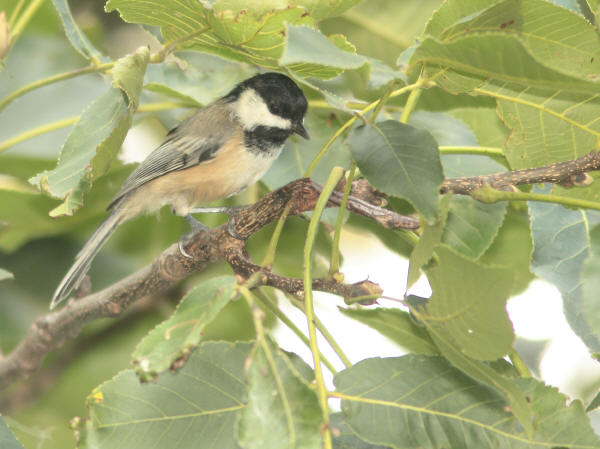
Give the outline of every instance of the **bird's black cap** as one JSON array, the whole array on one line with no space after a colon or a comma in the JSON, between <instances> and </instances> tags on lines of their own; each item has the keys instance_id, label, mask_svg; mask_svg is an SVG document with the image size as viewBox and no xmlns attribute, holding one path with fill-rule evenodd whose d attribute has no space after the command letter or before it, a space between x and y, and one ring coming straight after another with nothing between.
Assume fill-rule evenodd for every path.
<instances>
[{"instance_id":1,"label":"bird's black cap","mask_svg":"<svg viewBox=\"0 0 600 449\"><path fill-rule=\"evenodd\" d=\"M304 116L307 110L308 103L303 92L294 81L285 75L273 72L256 75L240 83L228 94L223 98L227 101L235 101L245 89L251 88L255 90L265 102L270 112L283 118L289 119L292 123L292 131L305 138L309 138L308 134L303 125Z\"/></svg>"}]
</instances>

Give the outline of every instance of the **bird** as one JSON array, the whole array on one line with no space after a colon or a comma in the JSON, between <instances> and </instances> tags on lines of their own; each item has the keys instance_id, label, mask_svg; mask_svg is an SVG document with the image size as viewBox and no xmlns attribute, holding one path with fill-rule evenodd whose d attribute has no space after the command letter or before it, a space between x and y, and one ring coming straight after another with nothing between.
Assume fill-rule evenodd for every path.
<instances>
[{"instance_id":1,"label":"bird","mask_svg":"<svg viewBox=\"0 0 600 449\"><path fill-rule=\"evenodd\" d=\"M84 278L94 258L119 225L139 215L157 210L169 204L174 214L185 217L193 231L207 228L192 217L193 213L212 211L227 211L197 207L239 193L262 178L280 153L287 138L294 133L308 140L309 135L303 123L308 104L303 92L293 80L281 73L268 72L253 76L237 84L229 93L207 105L169 131L163 142L146 157L127 178L108 206L109 215L98 227L77 255L73 264L57 287L50 305L51 310L68 297Z\"/></svg>"}]
</instances>

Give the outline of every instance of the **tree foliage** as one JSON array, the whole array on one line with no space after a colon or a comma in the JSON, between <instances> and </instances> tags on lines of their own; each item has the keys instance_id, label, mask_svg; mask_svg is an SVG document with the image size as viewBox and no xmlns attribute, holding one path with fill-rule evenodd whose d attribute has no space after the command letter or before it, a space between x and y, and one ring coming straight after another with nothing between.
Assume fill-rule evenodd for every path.
<instances>
[{"instance_id":1,"label":"tree foliage","mask_svg":"<svg viewBox=\"0 0 600 449\"><path fill-rule=\"evenodd\" d=\"M63 0L0 1L0 246L0 341L3 353L10 353L45 306L76 249L104 214L103 209L132 168L118 157L131 126L150 124L160 134L198 107L226 93L236 83L263 69L290 75L308 95L310 141L291 140L259 186L226 202L242 205L305 175L324 185L311 215L287 218L280 236L274 223L255 233L246 245L253 260L285 279L304 280L304 288L291 294L253 276L233 276L225 263L201 268L179 288L162 293L118 321L93 323L35 376L5 390L0 397L0 409L17 410L10 398L25 396L48 375L57 385L44 394L39 414L14 415L43 422L52 410L52 423L66 428L66 416L80 415L70 422L78 447L83 448L546 448L600 448L581 400L572 400L532 376L515 350L515 335L504 305L536 276L555 285L562 294L567 322L593 354L600 352L600 293L597 287L600 249L600 184L586 168L566 179L555 177L559 162L576 160L597 149L600 136L600 46L598 1L502 0L393 1L357 0L108 0L96 23L84 24L85 10ZM312 288L345 285L340 272L339 235L345 226L372 233L409 260L409 272L397 274L410 288L423 273L433 289L430 299L405 294L402 310L389 304L378 289L347 295L340 311L404 347L410 353L392 358L368 358L352 365L342 351L344 335L328 339L346 367L338 372L317 346L316 331L328 334L312 308ZM115 282L158 254L185 231L185 225L166 211L126 224L93 265L94 290ZM322 210L344 172L347 180L365 179L390 210L416 217L419 230L391 230L339 210ZM515 184L499 190L486 185L461 195L443 194L448 178L480 176L512 170ZM270 333L276 319L288 326L311 348L312 368L296 354L284 351ZM135 30L139 48L115 57L107 55L105 30ZM277 301L289 301L306 312L307 336L283 315ZM24 446L69 447L67 437L33 437L14 427ZM544 184L518 186L522 170L542 167ZM0 417L0 447L22 447ZM334 387L325 384L323 369L334 375ZM348 199L350 188L332 193ZM338 411L331 399L342 400Z\"/></svg>"}]
</instances>

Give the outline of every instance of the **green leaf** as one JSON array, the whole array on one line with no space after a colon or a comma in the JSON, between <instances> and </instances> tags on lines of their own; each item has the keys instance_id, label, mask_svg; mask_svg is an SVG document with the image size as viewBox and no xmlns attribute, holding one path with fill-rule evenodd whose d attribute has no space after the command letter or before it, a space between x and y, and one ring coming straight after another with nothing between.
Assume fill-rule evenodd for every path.
<instances>
[{"instance_id":1,"label":"green leaf","mask_svg":"<svg viewBox=\"0 0 600 449\"><path fill-rule=\"evenodd\" d=\"M394 69L380 60L366 56L364 57L368 62L368 87L371 89L379 89L387 85L393 81L400 81L405 85L407 82L407 77L405 73L399 70Z\"/></svg>"},{"instance_id":2,"label":"green leaf","mask_svg":"<svg viewBox=\"0 0 600 449\"><path fill-rule=\"evenodd\" d=\"M235 278L231 276L220 276L209 280L196 286L181 301L172 316L158 325L139 343L134 352L133 356L138 374L144 379L151 378L170 367L175 362L186 356L201 341L203 333L206 327L215 317L236 295Z\"/></svg>"},{"instance_id":3,"label":"green leaf","mask_svg":"<svg viewBox=\"0 0 600 449\"><path fill-rule=\"evenodd\" d=\"M437 30L436 36L445 41L451 41L458 37L469 34L480 34L491 31L500 31L517 37L532 56L541 64L563 73L585 79L597 78L600 68L600 41L594 27L579 14L567 10L550 2L541 0L506 0L492 5L483 5L479 2L471 2L464 4L454 1L447 2L440 10L438 17L443 16L451 10L455 13L460 11L463 15L453 24ZM482 6L486 6L486 9L472 12ZM544 20L538 19L544 16ZM571 30L577 30L576 34Z\"/></svg>"},{"instance_id":4,"label":"green leaf","mask_svg":"<svg viewBox=\"0 0 600 449\"><path fill-rule=\"evenodd\" d=\"M390 446L373 445L361 439L355 434L344 420L342 413L335 413L330 416L330 422L332 430L332 443L334 449L385 449Z\"/></svg>"},{"instance_id":5,"label":"green leaf","mask_svg":"<svg viewBox=\"0 0 600 449\"><path fill-rule=\"evenodd\" d=\"M14 277L13 273L10 272L1 268L0 269L0 281L8 279L14 279Z\"/></svg>"},{"instance_id":6,"label":"green leaf","mask_svg":"<svg viewBox=\"0 0 600 449\"><path fill-rule=\"evenodd\" d=\"M347 141L360 170L373 186L385 193L407 199L431 224L437 216L439 188L443 180L443 174L437 144L429 132L391 120L360 127L353 131Z\"/></svg>"},{"instance_id":7,"label":"green leaf","mask_svg":"<svg viewBox=\"0 0 600 449\"><path fill-rule=\"evenodd\" d=\"M511 267L513 271L513 286L511 290L511 297L523 291L534 277L529 268L533 249L533 245L530 231L528 215L526 211L516 211L509 208L502 225L493 243L480 258L479 262L488 265Z\"/></svg>"},{"instance_id":8,"label":"green leaf","mask_svg":"<svg viewBox=\"0 0 600 449\"><path fill-rule=\"evenodd\" d=\"M342 397L342 413L345 421L359 437L373 444L382 444L398 448L484 448L495 449L590 448L599 447L600 443L594 433L579 401L575 401L567 408L565 396L535 380L519 380L511 385L530 400L535 417L533 423L535 430L530 437L509 413L504 400L497 392L473 380L451 366L444 358L409 355L403 357L382 359L378 358L364 360L334 376L336 390Z\"/></svg>"},{"instance_id":9,"label":"green leaf","mask_svg":"<svg viewBox=\"0 0 600 449\"><path fill-rule=\"evenodd\" d=\"M600 225L596 224L589 232L589 256L583 265L581 275L581 282L583 289L583 295L582 314L588 322L594 324L593 328L596 333L600 331L596 323L600 323L600 280L598 275L600 272Z\"/></svg>"},{"instance_id":10,"label":"green leaf","mask_svg":"<svg viewBox=\"0 0 600 449\"><path fill-rule=\"evenodd\" d=\"M410 317L410 314L398 309L386 309L382 308L368 309L355 309L339 308L340 312L347 316L356 320L374 329L395 343L413 353L432 355L440 353L424 327L416 324L414 319Z\"/></svg>"},{"instance_id":11,"label":"green leaf","mask_svg":"<svg viewBox=\"0 0 600 449\"><path fill-rule=\"evenodd\" d=\"M513 169L528 168L576 158L585 154L595 147L597 140L600 136L600 125L595 120L600 110L600 101L595 94L580 94L567 91L550 91L507 84L503 86L485 85L479 91L498 99L498 115L512 132L507 144L506 156Z\"/></svg>"},{"instance_id":12,"label":"green leaf","mask_svg":"<svg viewBox=\"0 0 600 449\"><path fill-rule=\"evenodd\" d=\"M40 161L27 157L2 156L2 163L18 174L17 182L10 186L5 183L0 183L0 223L0 248L6 251L13 251L25 243L33 239L77 231L83 227L89 226L90 222L106 215L107 196L114 194L116 186L120 185L131 171L131 167L119 167L97 181L94 188L88 195L85 207L73 217L50 218L47 211L56 206L56 201L42 194L21 178L28 178L33 173L38 172L49 166L52 162L46 161Z\"/></svg>"},{"instance_id":13,"label":"green leaf","mask_svg":"<svg viewBox=\"0 0 600 449\"><path fill-rule=\"evenodd\" d=\"M242 412L237 425L237 434L240 444L246 448L304 448L309 449L319 447L321 443L320 423L322 419L320 407L316 393L298 372L290 359L274 344L265 342L256 346L248 363L248 403ZM296 363L300 360L296 358Z\"/></svg>"},{"instance_id":14,"label":"green leaf","mask_svg":"<svg viewBox=\"0 0 600 449\"><path fill-rule=\"evenodd\" d=\"M529 436L533 429L531 424L532 412L527 399L523 393L516 386L512 381L506 378L489 365L473 359L467 356L446 338L447 334L441 328L428 325L428 330L441 353L442 353L451 364L472 378L486 385L493 387L502 392L506 395L512 412Z\"/></svg>"},{"instance_id":15,"label":"green leaf","mask_svg":"<svg viewBox=\"0 0 600 449\"><path fill-rule=\"evenodd\" d=\"M339 16L363 0L334 0L336 1L328 0L299 0L294 3L303 7L304 7L315 20L319 21L327 18ZM241 5L246 5L247 1L240 0Z\"/></svg>"},{"instance_id":16,"label":"green leaf","mask_svg":"<svg viewBox=\"0 0 600 449\"><path fill-rule=\"evenodd\" d=\"M314 76L320 78L332 78L340 74L346 69L357 69L367 62L365 58L357 55L354 47L340 34L329 39L318 31L305 26L294 26L287 24L286 29L286 36L285 49L279 61L280 65L288 67L301 76Z\"/></svg>"},{"instance_id":17,"label":"green leaf","mask_svg":"<svg viewBox=\"0 0 600 449\"><path fill-rule=\"evenodd\" d=\"M50 212L50 216L70 215L83 205L83 195L90 190L92 183L107 171L117 154L131 124L133 115L137 106L142 84L144 70L150 54L148 48L142 48L136 53L120 59L113 69L113 87L95 101L84 111L63 145L56 169L42 172L29 180L32 184L37 185L50 196L62 199L63 203Z\"/></svg>"},{"instance_id":18,"label":"green leaf","mask_svg":"<svg viewBox=\"0 0 600 449\"><path fill-rule=\"evenodd\" d=\"M67 0L51 0L54 6L59 15L66 35L71 44L84 58L93 60L106 61L107 59L103 57L101 53L95 48L75 22L71 13Z\"/></svg>"},{"instance_id":19,"label":"green leaf","mask_svg":"<svg viewBox=\"0 0 600 449\"><path fill-rule=\"evenodd\" d=\"M583 287L581 277L584 264L590 253L591 243L589 229L600 223L600 212L588 210L569 210L558 204L535 202L529 202L533 248L531 267L533 273L556 286L563 296L565 315L572 329L593 352L600 352L600 329L598 321L591 321L591 317L584 309ZM548 193L549 188L541 189L534 186L533 193Z\"/></svg>"},{"instance_id":20,"label":"green leaf","mask_svg":"<svg viewBox=\"0 0 600 449\"><path fill-rule=\"evenodd\" d=\"M139 104L139 99L143 86L143 81L150 54L148 47L140 47L135 53L123 57L118 60L111 72L112 76L112 83L113 87L120 89L126 94L129 103L128 106L134 113Z\"/></svg>"},{"instance_id":21,"label":"green leaf","mask_svg":"<svg viewBox=\"0 0 600 449\"><path fill-rule=\"evenodd\" d=\"M418 280L421 274L421 268L430 260L433 255L435 247L440 243L446 225L446 221L452 195L442 195L440 202L440 208L437 220L432 226L427 223L423 224L423 231L416 245L411 253L409 260L409 267L407 277L407 290Z\"/></svg>"},{"instance_id":22,"label":"green leaf","mask_svg":"<svg viewBox=\"0 0 600 449\"><path fill-rule=\"evenodd\" d=\"M535 85L536 87L557 90L561 89L584 93L596 93L598 88L595 83L564 74L543 65L532 56L525 44L515 36L501 33L488 32L483 35L464 35L448 42L441 41L430 37L425 38L416 50L411 59L411 65L425 64L437 68L450 69L459 76L468 75L461 82L464 88L474 88L485 79L499 83L514 83L523 86ZM456 85L457 77L453 76L452 80ZM510 56L510 63L506 62ZM442 77L439 81L444 82Z\"/></svg>"},{"instance_id":23,"label":"green leaf","mask_svg":"<svg viewBox=\"0 0 600 449\"><path fill-rule=\"evenodd\" d=\"M470 357L482 360L495 360L510 352L515 337L505 307L512 285L512 273L511 269L486 267L468 260L440 244L436 249L439 264L426 270L433 294L419 318L424 320L427 325L433 327L463 353Z\"/></svg>"},{"instance_id":24,"label":"green leaf","mask_svg":"<svg viewBox=\"0 0 600 449\"><path fill-rule=\"evenodd\" d=\"M471 260L477 260L493 242L503 221L507 207L507 203L485 204L468 196L456 195L452 197L442 241L460 254Z\"/></svg>"},{"instance_id":25,"label":"green leaf","mask_svg":"<svg viewBox=\"0 0 600 449\"><path fill-rule=\"evenodd\" d=\"M480 107L465 107L449 110L449 114L467 124L476 137L478 144L482 146L502 148L510 134L510 132L498 116L495 109ZM500 165L497 171L504 169ZM448 176L456 176L453 174L447 173Z\"/></svg>"},{"instance_id":26,"label":"green leaf","mask_svg":"<svg viewBox=\"0 0 600 449\"><path fill-rule=\"evenodd\" d=\"M192 0L174 1L152 0L141 3L134 0L109 0L105 6L107 13L117 9L123 19L128 22L159 26L164 40L168 42L184 39L178 47L209 53L225 58L273 69L278 66L277 61L282 54L285 37L285 23L315 26L315 20L301 7L291 7L277 0L250 3L233 0L200 1ZM207 31L198 35L193 34L208 27Z\"/></svg>"},{"instance_id":27,"label":"green leaf","mask_svg":"<svg viewBox=\"0 0 600 449\"><path fill-rule=\"evenodd\" d=\"M203 107L200 103L193 98L174 89L165 85L157 83L149 83L144 85L144 89L158 94L178 100L182 102L187 106L197 107L198 108Z\"/></svg>"},{"instance_id":28,"label":"green leaf","mask_svg":"<svg viewBox=\"0 0 600 449\"><path fill-rule=\"evenodd\" d=\"M88 398L89 417L81 431L80 448L111 449L124 446L129 449L164 448L193 449L213 448L232 449L240 448L234 437L235 427L240 411L244 408L247 395L244 366L252 348L252 343L239 343L207 342L195 349L181 370L176 373L166 372L159 376L155 382L140 383L133 370L125 371L95 389Z\"/></svg>"},{"instance_id":29,"label":"green leaf","mask_svg":"<svg viewBox=\"0 0 600 449\"><path fill-rule=\"evenodd\" d=\"M4 419L0 415L0 447L3 449L24 449L23 447L16 438L9 428Z\"/></svg>"}]
</instances>

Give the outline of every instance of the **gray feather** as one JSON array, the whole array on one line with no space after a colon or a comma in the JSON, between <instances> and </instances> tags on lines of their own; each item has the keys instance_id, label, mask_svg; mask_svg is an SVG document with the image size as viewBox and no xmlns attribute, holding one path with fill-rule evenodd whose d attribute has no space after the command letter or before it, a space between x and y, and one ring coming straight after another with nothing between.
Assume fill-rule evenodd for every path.
<instances>
[{"instance_id":1,"label":"gray feather","mask_svg":"<svg viewBox=\"0 0 600 449\"><path fill-rule=\"evenodd\" d=\"M150 181L173 171L186 169L213 158L221 147L231 136L238 129L230 111L221 99L205 107L183 122L169 133L165 142L151 153L129 176L111 202L107 209L111 209L125 195Z\"/></svg>"},{"instance_id":2,"label":"gray feather","mask_svg":"<svg viewBox=\"0 0 600 449\"><path fill-rule=\"evenodd\" d=\"M77 288L83 278L89 269L93 259L117 227L125 220L120 209L116 208L102 223L96 230L77 255L74 263L65 276L55 291L50 307L52 309L63 300L67 298L73 289Z\"/></svg>"}]
</instances>

